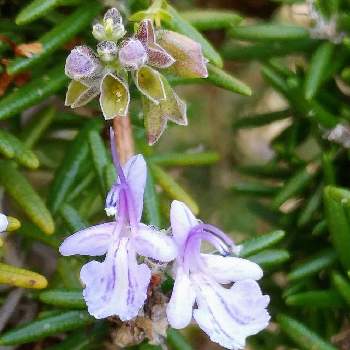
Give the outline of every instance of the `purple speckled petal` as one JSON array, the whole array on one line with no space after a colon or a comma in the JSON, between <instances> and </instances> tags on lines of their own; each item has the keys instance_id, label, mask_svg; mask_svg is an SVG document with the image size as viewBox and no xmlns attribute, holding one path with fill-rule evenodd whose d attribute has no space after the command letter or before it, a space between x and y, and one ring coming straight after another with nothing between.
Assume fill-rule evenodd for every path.
<instances>
[{"instance_id":1,"label":"purple speckled petal","mask_svg":"<svg viewBox=\"0 0 350 350\"><path fill-rule=\"evenodd\" d=\"M177 254L177 248L174 242L170 236L167 236L165 232L160 231L153 227L142 224L140 224L137 233L133 239L133 243L136 250L139 255L147 257L163 262L169 262L175 259Z\"/></svg>"},{"instance_id":2,"label":"purple speckled petal","mask_svg":"<svg viewBox=\"0 0 350 350\"><path fill-rule=\"evenodd\" d=\"M148 56L145 48L139 40L131 38L123 42L119 50L119 59L120 63L125 69L130 70L137 70L147 62Z\"/></svg>"},{"instance_id":3,"label":"purple speckled petal","mask_svg":"<svg viewBox=\"0 0 350 350\"><path fill-rule=\"evenodd\" d=\"M105 22L110 19L112 20L113 25L117 25L122 23L122 18L118 9L116 8L109 8L104 15L104 17L103 19Z\"/></svg>"},{"instance_id":4,"label":"purple speckled petal","mask_svg":"<svg viewBox=\"0 0 350 350\"><path fill-rule=\"evenodd\" d=\"M247 279L255 280L259 280L263 276L263 272L259 265L246 259L239 258L235 257L224 256L209 254L200 254L203 260L208 273L219 283L223 284L227 284L229 283Z\"/></svg>"},{"instance_id":5,"label":"purple speckled petal","mask_svg":"<svg viewBox=\"0 0 350 350\"><path fill-rule=\"evenodd\" d=\"M155 43L155 34L153 26L152 21L148 19L144 19L146 20L141 21L139 25L138 29L135 35L135 39L136 37L143 45L147 46Z\"/></svg>"},{"instance_id":6,"label":"purple speckled petal","mask_svg":"<svg viewBox=\"0 0 350 350\"><path fill-rule=\"evenodd\" d=\"M190 231L194 226L198 225L199 222L190 210L184 203L180 201L174 200L171 204L170 216L172 232L175 240L177 244L181 247L184 243L187 238Z\"/></svg>"},{"instance_id":7,"label":"purple speckled petal","mask_svg":"<svg viewBox=\"0 0 350 350\"><path fill-rule=\"evenodd\" d=\"M148 58L148 62L151 66L162 69L167 68L174 64L175 63L175 59L166 51L160 46L156 44L152 44L154 45L148 47L147 50Z\"/></svg>"},{"instance_id":8,"label":"purple speckled petal","mask_svg":"<svg viewBox=\"0 0 350 350\"><path fill-rule=\"evenodd\" d=\"M65 69L65 74L72 79L77 80L84 78L91 78L97 76L102 71L102 67L97 56L95 54L89 47L85 46L76 46L71 52L68 56L66 60Z\"/></svg>"},{"instance_id":9,"label":"purple speckled petal","mask_svg":"<svg viewBox=\"0 0 350 350\"><path fill-rule=\"evenodd\" d=\"M95 256L104 255L106 252L110 243L112 235L116 227L116 222L110 222L90 227L77 232L74 234L66 238L59 248L60 253L65 256L76 255L74 254Z\"/></svg>"},{"instance_id":10,"label":"purple speckled petal","mask_svg":"<svg viewBox=\"0 0 350 350\"><path fill-rule=\"evenodd\" d=\"M171 298L167 307L167 317L170 325L174 328L179 329L184 328L191 322L193 310L193 306L195 301L196 296L190 280L188 274L183 271L181 265L176 272L176 277L174 287L172 293Z\"/></svg>"},{"instance_id":11,"label":"purple speckled petal","mask_svg":"<svg viewBox=\"0 0 350 350\"><path fill-rule=\"evenodd\" d=\"M196 298L198 309L194 309L194 318L202 330L208 334L211 340L229 349L244 349L246 337L257 333L267 327L270 317L266 309L269 302L269 296L263 296L257 283L252 280L247 280L236 282L231 289L226 289L202 273L191 274L191 279L195 287L197 298Z\"/></svg>"}]
</instances>

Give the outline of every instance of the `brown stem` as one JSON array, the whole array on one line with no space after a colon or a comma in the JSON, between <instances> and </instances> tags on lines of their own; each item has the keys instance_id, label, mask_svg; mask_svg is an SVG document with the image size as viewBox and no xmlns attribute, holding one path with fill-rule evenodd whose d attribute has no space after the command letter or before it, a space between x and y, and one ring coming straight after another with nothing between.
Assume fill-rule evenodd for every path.
<instances>
[{"instance_id":1,"label":"brown stem","mask_svg":"<svg viewBox=\"0 0 350 350\"><path fill-rule=\"evenodd\" d=\"M122 165L126 163L126 162L134 153L134 142L132 132L132 127L129 116L125 117L116 116L113 120L113 127L115 135L116 148L118 152L119 158Z\"/></svg>"}]
</instances>

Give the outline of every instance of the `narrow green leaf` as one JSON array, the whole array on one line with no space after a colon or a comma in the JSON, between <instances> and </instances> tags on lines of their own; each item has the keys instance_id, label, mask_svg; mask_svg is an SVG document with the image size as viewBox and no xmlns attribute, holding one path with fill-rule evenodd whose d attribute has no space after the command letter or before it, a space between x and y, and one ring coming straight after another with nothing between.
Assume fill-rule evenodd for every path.
<instances>
[{"instance_id":1,"label":"narrow green leaf","mask_svg":"<svg viewBox=\"0 0 350 350\"><path fill-rule=\"evenodd\" d=\"M95 180L96 176L95 172L90 170L86 172L86 176L82 176L84 177L82 179L78 179L77 183L69 193L67 196L67 202L70 202L74 200L78 197L82 195L86 189L87 190L90 187ZM102 196L105 197L105 196L106 195Z\"/></svg>"},{"instance_id":2,"label":"narrow green leaf","mask_svg":"<svg viewBox=\"0 0 350 350\"><path fill-rule=\"evenodd\" d=\"M244 26L240 26L231 28L229 32L230 36L236 39L250 41L260 41L264 42L268 41L297 40L304 39L309 37L309 32L303 27L280 24L256 24L258 25Z\"/></svg>"},{"instance_id":3,"label":"narrow green leaf","mask_svg":"<svg viewBox=\"0 0 350 350\"><path fill-rule=\"evenodd\" d=\"M350 233L349 210L350 191L332 186L327 186L324 190L324 201L326 218L329 231L331 235L332 242L345 269L350 269Z\"/></svg>"},{"instance_id":4,"label":"narrow green leaf","mask_svg":"<svg viewBox=\"0 0 350 350\"><path fill-rule=\"evenodd\" d=\"M232 188L233 192L236 194L247 195L245 196L250 195L254 197L269 197L273 196L278 192L279 188L280 187L266 185L262 183L244 182L246 183L241 183L235 184Z\"/></svg>"},{"instance_id":5,"label":"narrow green leaf","mask_svg":"<svg viewBox=\"0 0 350 350\"><path fill-rule=\"evenodd\" d=\"M75 257L60 257L58 260L57 271L63 284L64 288L71 289L81 289L81 285L79 277L81 268L83 264L82 260Z\"/></svg>"},{"instance_id":6,"label":"narrow green leaf","mask_svg":"<svg viewBox=\"0 0 350 350\"><path fill-rule=\"evenodd\" d=\"M31 223L26 221L22 221L21 226L17 233L24 237L29 239L31 242L34 241L38 241L47 245L57 250L61 242L55 235L47 235L36 226L35 225Z\"/></svg>"},{"instance_id":7,"label":"narrow green leaf","mask_svg":"<svg viewBox=\"0 0 350 350\"><path fill-rule=\"evenodd\" d=\"M184 202L191 210L196 216L199 212L199 208L197 204L187 192L169 175L165 171L155 164L152 164L150 161L149 165L155 180L162 188L167 195L171 198Z\"/></svg>"},{"instance_id":8,"label":"narrow green leaf","mask_svg":"<svg viewBox=\"0 0 350 350\"><path fill-rule=\"evenodd\" d=\"M339 272L334 271L332 274L332 281L334 286L338 292L343 298L349 307L350 305L350 284L349 280L344 278Z\"/></svg>"},{"instance_id":9,"label":"narrow green leaf","mask_svg":"<svg viewBox=\"0 0 350 350\"><path fill-rule=\"evenodd\" d=\"M308 308L326 308L335 309L344 307L344 300L338 292L334 290L315 290L300 293L292 295L286 298L286 304L290 306L298 306Z\"/></svg>"},{"instance_id":10,"label":"narrow green leaf","mask_svg":"<svg viewBox=\"0 0 350 350\"><path fill-rule=\"evenodd\" d=\"M161 227L161 222L160 207L159 202L158 195L156 191L155 185L152 173L149 170L147 173L147 178L144 196L144 207L146 219L148 224L153 225L157 227Z\"/></svg>"},{"instance_id":11,"label":"narrow green leaf","mask_svg":"<svg viewBox=\"0 0 350 350\"><path fill-rule=\"evenodd\" d=\"M326 220L322 220L314 226L312 233L312 235L317 236L321 235L327 232L327 225Z\"/></svg>"},{"instance_id":12,"label":"narrow green leaf","mask_svg":"<svg viewBox=\"0 0 350 350\"><path fill-rule=\"evenodd\" d=\"M104 143L99 133L95 130L91 130L89 133L89 142L90 150L92 157L94 168L99 181L99 184L102 196L105 197L107 192L109 189L105 182L104 170L107 165L109 161L106 148Z\"/></svg>"},{"instance_id":13,"label":"narrow green leaf","mask_svg":"<svg viewBox=\"0 0 350 350\"><path fill-rule=\"evenodd\" d=\"M40 293L39 296L40 301L47 304L59 307L75 309L86 309L86 304L83 298L82 290L57 289L56 289L51 289Z\"/></svg>"},{"instance_id":14,"label":"narrow green leaf","mask_svg":"<svg viewBox=\"0 0 350 350\"><path fill-rule=\"evenodd\" d=\"M326 185L332 185L336 183L336 173L333 162L334 158L334 155L329 152L323 152L322 157L322 167L324 179Z\"/></svg>"},{"instance_id":15,"label":"narrow green leaf","mask_svg":"<svg viewBox=\"0 0 350 350\"><path fill-rule=\"evenodd\" d=\"M73 0L36 0L32 1L20 11L15 20L17 25L24 25L30 23L39 18L42 17L57 7L57 6L62 5L77 3L79 1Z\"/></svg>"},{"instance_id":16,"label":"narrow green leaf","mask_svg":"<svg viewBox=\"0 0 350 350\"><path fill-rule=\"evenodd\" d=\"M329 42L325 42L318 47L311 58L310 64L306 74L305 81L305 99L311 99L315 97L321 85L324 81L324 77L331 63L331 58L333 53L334 45Z\"/></svg>"},{"instance_id":17,"label":"narrow green leaf","mask_svg":"<svg viewBox=\"0 0 350 350\"><path fill-rule=\"evenodd\" d=\"M323 187L322 183L315 191L307 200L306 204L305 205L302 209L301 213L298 219L297 224L300 228L308 224L311 220L313 216L318 210L320 208L322 201Z\"/></svg>"},{"instance_id":18,"label":"narrow green leaf","mask_svg":"<svg viewBox=\"0 0 350 350\"><path fill-rule=\"evenodd\" d=\"M207 81L217 86L230 91L247 96L251 96L252 92L250 87L241 81L229 74L224 71L220 68L208 63L207 68L208 66L208 76Z\"/></svg>"},{"instance_id":19,"label":"narrow green leaf","mask_svg":"<svg viewBox=\"0 0 350 350\"><path fill-rule=\"evenodd\" d=\"M68 80L64 73L63 75L64 69L63 65L59 64L57 66L43 75L33 80L2 98L0 102L0 120L8 118L40 102L44 100L49 96L55 93L65 86Z\"/></svg>"},{"instance_id":20,"label":"narrow green leaf","mask_svg":"<svg viewBox=\"0 0 350 350\"><path fill-rule=\"evenodd\" d=\"M273 231L269 233L254 237L245 241L241 244L240 257L245 257L249 256L274 245L281 241L285 236L285 232L281 230L276 230L278 231Z\"/></svg>"},{"instance_id":21,"label":"narrow green leaf","mask_svg":"<svg viewBox=\"0 0 350 350\"><path fill-rule=\"evenodd\" d=\"M83 219L75 208L70 205L66 203L61 207L60 212L63 218L67 225L71 230L75 232L80 230L86 227L88 227L88 223Z\"/></svg>"},{"instance_id":22,"label":"narrow green leaf","mask_svg":"<svg viewBox=\"0 0 350 350\"><path fill-rule=\"evenodd\" d=\"M54 118L57 110L53 107L48 107L41 112L37 115L33 117L29 124L26 125L24 130L21 136L22 142L28 147L32 148L38 141L48 128L52 122Z\"/></svg>"},{"instance_id":23,"label":"narrow green leaf","mask_svg":"<svg viewBox=\"0 0 350 350\"><path fill-rule=\"evenodd\" d=\"M181 16L190 23L194 27L201 31L210 30L225 29L229 28L238 24L242 21L242 17L236 13L232 11L226 10L211 9L209 10L194 10L182 12Z\"/></svg>"},{"instance_id":24,"label":"narrow green leaf","mask_svg":"<svg viewBox=\"0 0 350 350\"><path fill-rule=\"evenodd\" d=\"M43 50L39 53L35 54L30 57L24 58L19 57L11 61L7 67L7 72L12 75L22 72L29 69L38 64L48 57L63 45L63 44L71 39L84 28L91 24L92 19L96 16L100 8L99 2L95 1L84 4L78 7L71 15L67 16L65 20L61 22L55 27L37 40L43 45Z\"/></svg>"},{"instance_id":25,"label":"narrow green leaf","mask_svg":"<svg viewBox=\"0 0 350 350\"><path fill-rule=\"evenodd\" d=\"M6 264L0 263L0 284L4 284L24 288L37 289L41 289L46 288L48 282L45 277L37 273L14 266L11 266Z\"/></svg>"},{"instance_id":26,"label":"narrow green leaf","mask_svg":"<svg viewBox=\"0 0 350 350\"><path fill-rule=\"evenodd\" d=\"M14 199L27 215L29 219L39 227L45 234L52 234L54 231L54 222L52 217L41 198L35 191L26 178L19 172L11 161L0 161L0 182L10 196Z\"/></svg>"},{"instance_id":27,"label":"narrow green leaf","mask_svg":"<svg viewBox=\"0 0 350 350\"><path fill-rule=\"evenodd\" d=\"M167 332L167 342L171 349L176 350L192 350L192 347L180 332L174 329L170 328Z\"/></svg>"},{"instance_id":28,"label":"narrow green leaf","mask_svg":"<svg viewBox=\"0 0 350 350\"><path fill-rule=\"evenodd\" d=\"M172 153L158 154L150 156L149 159L154 163L158 165L167 167L178 166L195 166L210 165L216 163L219 159L218 153L214 152L203 152L201 153Z\"/></svg>"},{"instance_id":29,"label":"narrow green leaf","mask_svg":"<svg viewBox=\"0 0 350 350\"><path fill-rule=\"evenodd\" d=\"M283 249L266 249L256 254L249 256L249 260L250 260L260 265L264 268L272 268L282 264L289 260L290 258L289 252Z\"/></svg>"},{"instance_id":30,"label":"narrow green leaf","mask_svg":"<svg viewBox=\"0 0 350 350\"><path fill-rule=\"evenodd\" d=\"M288 180L277 194L272 203L272 208L277 209L284 203L289 199L298 194L302 192L312 179L316 173L318 169L317 164L309 164L308 166L300 170L293 176Z\"/></svg>"},{"instance_id":31,"label":"narrow green leaf","mask_svg":"<svg viewBox=\"0 0 350 350\"><path fill-rule=\"evenodd\" d=\"M298 280L314 275L327 268L331 266L336 262L337 256L336 252L332 249L326 249L313 256L308 259L304 262L300 264L296 267L288 274L288 278L290 281L294 281Z\"/></svg>"},{"instance_id":32,"label":"narrow green leaf","mask_svg":"<svg viewBox=\"0 0 350 350\"><path fill-rule=\"evenodd\" d=\"M83 327L93 322L95 320L85 311L69 311L57 316L50 317L39 320L37 320L25 325L6 332L0 337L0 345L16 345L23 344L39 340L47 337L53 335L67 331L69 331Z\"/></svg>"},{"instance_id":33,"label":"narrow green leaf","mask_svg":"<svg viewBox=\"0 0 350 350\"><path fill-rule=\"evenodd\" d=\"M254 128L264 126L278 120L285 119L291 116L291 112L290 109L284 109L284 110L266 113L258 115L248 116L240 118L233 123L233 128L235 129L239 129Z\"/></svg>"},{"instance_id":34,"label":"narrow green leaf","mask_svg":"<svg viewBox=\"0 0 350 350\"><path fill-rule=\"evenodd\" d=\"M90 130L99 130L101 126L101 122L98 120L90 120L81 130L74 140L60 167L58 168L52 185L49 197L49 205L53 212L56 213L65 200L74 183L79 172L80 167L87 161L89 153L88 137Z\"/></svg>"},{"instance_id":35,"label":"narrow green leaf","mask_svg":"<svg viewBox=\"0 0 350 350\"><path fill-rule=\"evenodd\" d=\"M19 139L3 129L0 132L0 152L8 158L13 158L19 163L31 169L36 169L39 165L39 161L35 154L24 144Z\"/></svg>"},{"instance_id":36,"label":"narrow green leaf","mask_svg":"<svg viewBox=\"0 0 350 350\"><path fill-rule=\"evenodd\" d=\"M314 349L321 350L337 350L332 345L321 338L320 336L309 329L304 325L298 321L288 316L283 314L277 315L277 320L283 332L295 342L301 349L308 350Z\"/></svg>"},{"instance_id":37,"label":"narrow green leaf","mask_svg":"<svg viewBox=\"0 0 350 350\"><path fill-rule=\"evenodd\" d=\"M207 40L203 36L200 32L189 23L172 7L168 4L167 10L171 15L171 20L166 23L170 28L175 31L185 35L191 38L201 44L204 55L207 59L214 64L219 67L223 67L223 61L219 54Z\"/></svg>"},{"instance_id":38,"label":"narrow green leaf","mask_svg":"<svg viewBox=\"0 0 350 350\"><path fill-rule=\"evenodd\" d=\"M237 167L236 169L241 173L247 175L256 177L269 178L286 178L289 174L290 176L290 170L286 167L283 165L278 164L274 162L273 162L261 165L242 165Z\"/></svg>"}]
</instances>

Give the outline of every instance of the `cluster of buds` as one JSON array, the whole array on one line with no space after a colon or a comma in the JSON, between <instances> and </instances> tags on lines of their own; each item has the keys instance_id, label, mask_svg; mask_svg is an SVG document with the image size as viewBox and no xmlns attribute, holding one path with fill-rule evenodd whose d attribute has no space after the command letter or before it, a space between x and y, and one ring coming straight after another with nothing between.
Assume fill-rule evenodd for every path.
<instances>
[{"instance_id":1,"label":"cluster of buds","mask_svg":"<svg viewBox=\"0 0 350 350\"><path fill-rule=\"evenodd\" d=\"M65 72L71 79L66 96L66 105L73 108L83 106L100 94L100 106L105 119L127 116L130 102L129 84L133 82L141 94L144 114L144 119L149 144L154 144L162 134L169 120L181 125L187 125L186 105L178 96L172 88L166 78L158 70L163 70L181 77L192 78L206 78L208 74L206 64L207 62L203 55L201 47L198 43L183 35L169 30L161 30L155 31L152 20L144 18L138 25L136 31L133 35L125 38L126 34L121 15L117 9L112 8L105 13L102 23L96 23L93 27L93 35L98 41L96 53L90 48L86 46L79 46L73 49L66 60Z\"/></svg>"}]
</instances>

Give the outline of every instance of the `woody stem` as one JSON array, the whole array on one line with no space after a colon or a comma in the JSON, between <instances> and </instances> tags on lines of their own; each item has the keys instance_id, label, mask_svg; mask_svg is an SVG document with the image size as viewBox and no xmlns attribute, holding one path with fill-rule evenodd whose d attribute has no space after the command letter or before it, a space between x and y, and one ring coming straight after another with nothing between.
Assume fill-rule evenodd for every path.
<instances>
[{"instance_id":1,"label":"woody stem","mask_svg":"<svg viewBox=\"0 0 350 350\"><path fill-rule=\"evenodd\" d=\"M125 117L116 116L113 120L113 127L115 135L115 139L116 147L119 157L121 165L125 164L128 159L134 154L134 143L132 131L132 127L129 116Z\"/></svg>"}]
</instances>

